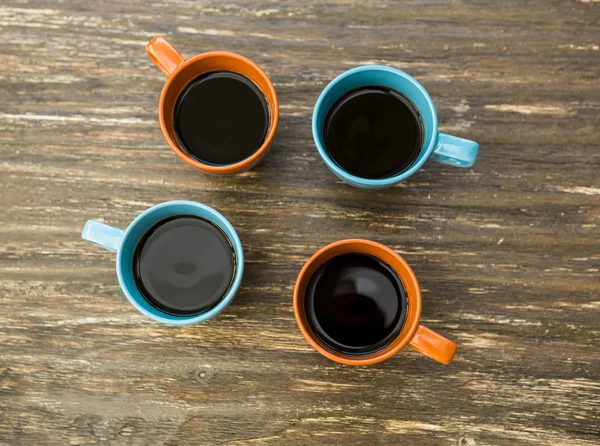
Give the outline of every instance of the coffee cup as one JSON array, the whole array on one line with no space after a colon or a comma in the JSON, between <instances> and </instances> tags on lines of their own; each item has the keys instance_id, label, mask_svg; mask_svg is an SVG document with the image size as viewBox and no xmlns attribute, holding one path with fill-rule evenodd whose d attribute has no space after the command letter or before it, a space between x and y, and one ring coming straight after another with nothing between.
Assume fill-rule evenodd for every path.
<instances>
[{"instance_id":1,"label":"coffee cup","mask_svg":"<svg viewBox=\"0 0 600 446\"><path fill-rule=\"evenodd\" d=\"M368 65L354 68L339 75L326 86L317 100L312 117L312 133L318 152L328 168L343 181L353 186L366 189L379 189L394 186L417 172L428 159L444 164L460 167L470 167L475 163L479 149L477 142L439 132L437 113L431 97L418 81L403 71L388 66Z\"/></svg>"},{"instance_id":2,"label":"coffee cup","mask_svg":"<svg viewBox=\"0 0 600 446\"><path fill-rule=\"evenodd\" d=\"M223 215L206 205L190 201L169 201L155 205L140 214L123 230L90 219L85 225L82 232L83 239L117 254L116 263L117 276L121 289L131 304L141 313L155 321L171 325L187 325L204 321L219 314L232 300L239 288L243 276L244 260L242 245L234 228Z\"/></svg>"},{"instance_id":3,"label":"coffee cup","mask_svg":"<svg viewBox=\"0 0 600 446\"><path fill-rule=\"evenodd\" d=\"M348 239L333 243L317 251L306 263L301 270L296 281L293 297L293 308L296 321L304 337L313 348L327 358L342 364L361 366L373 364L386 360L407 346L443 364L451 363L456 351L456 344L426 327L420 323L422 300L420 286L413 271L405 260L390 248L372 241L357 239Z\"/></svg>"},{"instance_id":4,"label":"coffee cup","mask_svg":"<svg viewBox=\"0 0 600 446\"><path fill-rule=\"evenodd\" d=\"M278 99L274 86L265 72L255 63L243 56L231 52L217 51L203 53L186 60L181 55L164 37L157 36L147 44L146 50L150 58L167 77L160 97L158 110L160 126L165 139L174 152L188 164L205 173L217 175L229 175L247 171L257 164L266 156L273 141L279 118Z\"/></svg>"}]
</instances>

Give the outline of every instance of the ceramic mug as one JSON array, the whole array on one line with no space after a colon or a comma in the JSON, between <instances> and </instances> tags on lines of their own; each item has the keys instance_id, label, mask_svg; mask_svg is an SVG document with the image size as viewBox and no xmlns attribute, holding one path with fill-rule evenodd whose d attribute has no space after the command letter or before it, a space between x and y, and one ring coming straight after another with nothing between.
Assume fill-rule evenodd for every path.
<instances>
[{"instance_id":1,"label":"ceramic mug","mask_svg":"<svg viewBox=\"0 0 600 446\"><path fill-rule=\"evenodd\" d=\"M445 365L451 362L456 352L456 344L419 323L421 314L422 302L420 287L414 273L406 261L390 248L372 241L357 239L349 239L333 243L316 252L306 263L300 272L295 285L293 297L293 307L296 321L303 335L312 347L327 358L339 363L358 366L374 364L385 360L396 354L407 345L413 349ZM401 280L407 293L407 314L404 324L395 339L379 350L363 354L347 354L335 350L321 341L312 330L305 311L305 295L307 287L312 277L323 264L335 257L352 253L366 254L377 258L392 268Z\"/></svg>"},{"instance_id":2,"label":"ceramic mug","mask_svg":"<svg viewBox=\"0 0 600 446\"><path fill-rule=\"evenodd\" d=\"M264 71L252 61L238 54L220 51L202 53L186 60L181 55L169 42L161 36L157 36L147 44L146 50L150 58L168 78L163 88L159 102L159 120L162 132L168 144L179 157L192 166L205 173L219 175L229 175L247 171L256 165L266 156L272 143L277 128L279 116L279 109L278 100L274 86ZM262 92L268 102L270 119L268 130L262 145L249 157L236 163L224 165L214 165L203 162L190 155L180 143L174 128L174 111L177 100L187 85L201 75L216 71L224 71L233 72L244 76L253 82Z\"/></svg>"},{"instance_id":3,"label":"ceramic mug","mask_svg":"<svg viewBox=\"0 0 600 446\"><path fill-rule=\"evenodd\" d=\"M225 217L211 207L191 201L170 201L161 203L150 208L138 215L124 231L94 220L87 221L82 232L83 239L106 249L117 253L116 267L119 283L123 292L132 305L140 312L151 319L168 325L187 325L204 321L218 314L231 302L239 287L242 279L244 266L243 249L239 238L235 230ZM164 312L149 304L144 298L136 286L133 271L133 258L137 245L146 232L159 222L180 215L193 215L209 221L219 228L229 240L233 248L236 260L236 269L234 278L226 294L216 306L203 313L191 315L175 315Z\"/></svg>"},{"instance_id":4,"label":"ceramic mug","mask_svg":"<svg viewBox=\"0 0 600 446\"><path fill-rule=\"evenodd\" d=\"M434 161L444 164L461 167L471 167L475 162L479 148L476 142L439 132L436 109L430 96L418 81L403 71L388 66L368 65L354 68L341 74L328 84L319 96L314 109L312 121L312 133L318 151L328 168L343 181L356 187L367 189L379 189L394 186L413 174L430 158ZM419 156L407 169L390 177L379 179L368 179L353 175L340 167L327 152L324 141L324 127L328 113L335 103L345 94L355 89L369 86L385 87L396 91L408 99L416 108L421 118L424 134L423 143Z\"/></svg>"}]
</instances>

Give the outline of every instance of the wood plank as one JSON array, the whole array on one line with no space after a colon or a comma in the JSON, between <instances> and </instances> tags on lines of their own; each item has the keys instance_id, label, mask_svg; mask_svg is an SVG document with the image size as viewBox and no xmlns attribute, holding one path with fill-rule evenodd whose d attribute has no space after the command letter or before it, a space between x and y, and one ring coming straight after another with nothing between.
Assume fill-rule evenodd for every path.
<instances>
[{"instance_id":1,"label":"wood plank","mask_svg":"<svg viewBox=\"0 0 600 446\"><path fill-rule=\"evenodd\" d=\"M600 253L600 202L598 122L600 108L598 27L600 8L595 1L379 1L201 1L163 0L159 2L7 0L0 7L0 183L1 189L0 244L0 445L124 444L133 445L253 444L592 445L600 444ZM302 265L316 249L339 238L365 237L391 246L413 266L424 292L423 322L459 344L455 362L445 367L407 350L383 364L352 369L328 361L309 348L296 326L291 305L292 286ZM114 256L80 240L83 223L93 217L123 228L146 207L172 198L201 201L221 211L238 230L248 259L241 293L221 316L200 325L182 328L160 326L139 315L121 294L114 270ZM441 130L480 142L481 155L474 169L462 170L430 163L399 187L376 192L357 190L338 181L318 158L310 130L312 108L320 91L334 76L356 65L377 62L406 70L424 84L437 105ZM207 177L184 164L166 146L157 123L157 102L165 78L144 53L144 44L158 33L166 36L186 57L214 48L238 52L254 60L273 78L281 104L280 126L272 152L256 169L231 178Z\"/></svg>"}]
</instances>

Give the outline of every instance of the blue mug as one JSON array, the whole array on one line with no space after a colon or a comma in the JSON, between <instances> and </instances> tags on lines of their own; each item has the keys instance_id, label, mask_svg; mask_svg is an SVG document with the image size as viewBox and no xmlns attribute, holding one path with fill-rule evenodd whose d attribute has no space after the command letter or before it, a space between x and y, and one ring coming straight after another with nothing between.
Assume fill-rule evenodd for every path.
<instances>
[{"instance_id":1,"label":"blue mug","mask_svg":"<svg viewBox=\"0 0 600 446\"><path fill-rule=\"evenodd\" d=\"M392 187L415 173L431 156L432 161L459 167L471 167L475 162L479 148L476 142L442 133L438 131L437 113L432 99L422 85L416 79L402 71L388 66L369 65L354 68L341 74L328 84L319 97L315 106L312 122L312 133L318 151L328 168L340 179L353 186L366 189L378 189ZM395 90L410 100L421 116L424 133L423 144L419 156L408 168L398 174L383 179L368 179L353 175L340 167L331 157L325 148L324 139L324 126L329 111L340 98L351 90L370 86L379 86Z\"/></svg>"},{"instance_id":2,"label":"blue mug","mask_svg":"<svg viewBox=\"0 0 600 446\"><path fill-rule=\"evenodd\" d=\"M187 325L204 321L218 314L231 302L239 287L242 279L244 262L243 251L240 240L235 230L225 217L211 207L191 201L167 201L151 207L136 217L125 231L94 220L87 221L82 232L83 239L101 247L117 253L116 269L120 287L132 305L140 312L151 319L168 325ZM216 306L203 313L191 315L177 315L166 313L154 307L147 302L137 288L133 274L133 259L135 250L142 236L157 223L167 218L179 215L193 215L206 219L222 230L229 240L233 248L236 259L236 269L234 278L227 293Z\"/></svg>"}]
</instances>

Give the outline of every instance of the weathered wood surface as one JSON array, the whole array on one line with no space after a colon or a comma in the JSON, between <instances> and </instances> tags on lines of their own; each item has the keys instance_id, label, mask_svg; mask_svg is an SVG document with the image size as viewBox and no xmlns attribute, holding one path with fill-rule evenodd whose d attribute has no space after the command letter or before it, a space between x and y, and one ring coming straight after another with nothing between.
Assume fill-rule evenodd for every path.
<instances>
[{"instance_id":1,"label":"weathered wood surface","mask_svg":"<svg viewBox=\"0 0 600 446\"><path fill-rule=\"evenodd\" d=\"M600 5L596 0L532 1L302 1L97 1L4 0L0 9L0 190L0 445L366 444L429 445L600 445L600 284L599 38ZM292 286L302 264L318 247L347 236L373 239L393 247L411 263L424 289L423 321L459 344L455 362L445 367L407 350L381 365L355 369L331 363L310 349L295 325L291 304ZM149 205L171 199L194 199L221 210L239 231L248 261L242 290L224 314L204 324L185 328L165 327L144 319L122 297L114 271L115 256L79 240L85 219L96 218L123 227ZM430 92L438 108L442 130L480 141L481 153L475 169L465 170L431 164L397 188L376 192L362 191L338 182L319 159L310 132L311 111L318 94L331 78L352 66L374 62L400 67L417 77ZM254 171L231 178L213 178L195 171L177 158L165 144L157 122L157 104L164 77L143 52L145 43L156 34L165 34L186 57L213 48L240 52L262 65L276 84L281 104L281 124L272 152Z\"/></svg>"}]
</instances>

